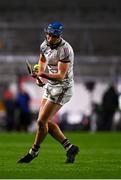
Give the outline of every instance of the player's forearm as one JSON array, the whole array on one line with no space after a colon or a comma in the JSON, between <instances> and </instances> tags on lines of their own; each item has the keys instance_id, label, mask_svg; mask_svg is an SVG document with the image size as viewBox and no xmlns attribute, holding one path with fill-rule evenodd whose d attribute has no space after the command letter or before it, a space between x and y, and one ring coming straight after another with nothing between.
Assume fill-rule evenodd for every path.
<instances>
[{"instance_id":1,"label":"player's forearm","mask_svg":"<svg viewBox=\"0 0 121 180\"><path fill-rule=\"evenodd\" d=\"M46 61L44 56L40 55L40 57L38 63L40 66L39 72L42 71L44 71L46 68Z\"/></svg>"},{"instance_id":2,"label":"player's forearm","mask_svg":"<svg viewBox=\"0 0 121 180\"><path fill-rule=\"evenodd\" d=\"M65 76L63 74L55 73L51 74L43 72L42 72L39 74L38 75L46 79L51 80L58 81L62 81L63 80Z\"/></svg>"}]
</instances>

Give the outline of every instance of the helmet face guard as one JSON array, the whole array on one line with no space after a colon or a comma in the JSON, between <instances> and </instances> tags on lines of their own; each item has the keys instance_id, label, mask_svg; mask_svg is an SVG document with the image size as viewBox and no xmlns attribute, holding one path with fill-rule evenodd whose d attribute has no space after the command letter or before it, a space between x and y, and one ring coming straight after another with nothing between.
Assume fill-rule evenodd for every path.
<instances>
[{"instance_id":1,"label":"helmet face guard","mask_svg":"<svg viewBox=\"0 0 121 180\"><path fill-rule=\"evenodd\" d=\"M60 37L58 36L62 35L64 28L62 24L58 22L54 22L50 24L49 24L47 28L45 30L46 33L54 35L56 37Z\"/></svg>"}]
</instances>

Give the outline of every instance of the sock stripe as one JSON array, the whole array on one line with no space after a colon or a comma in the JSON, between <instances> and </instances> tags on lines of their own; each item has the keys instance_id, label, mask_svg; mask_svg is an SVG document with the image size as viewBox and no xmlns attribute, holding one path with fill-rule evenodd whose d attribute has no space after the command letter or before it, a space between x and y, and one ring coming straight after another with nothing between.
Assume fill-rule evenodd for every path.
<instances>
[{"instance_id":1,"label":"sock stripe","mask_svg":"<svg viewBox=\"0 0 121 180\"><path fill-rule=\"evenodd\" d=\"M69 139L63 139L65 140L61 143L63 144Z\"/></svg>"},{"instance_id":2,"label":"sock stripe","mask_svg":"<svg viewBox=\"0 0 121 180\"><path fill-rule=\"evenodd\" d=\"M40 147L41 146L39 146L35 144L33 144L32 149L34 151L38 151Z\"/></svg>"},{"instance_id":3,"label":"sock stripe","mask_svg":"<svg viewBox=\"0 0 121 180\"><path fill-rule=\"evenodd\" d=\"M64 149L68 151L72 145L68 139L65 139L62 144L63 144L63 147L66 148Z\"/></svg>"}]
</instances>

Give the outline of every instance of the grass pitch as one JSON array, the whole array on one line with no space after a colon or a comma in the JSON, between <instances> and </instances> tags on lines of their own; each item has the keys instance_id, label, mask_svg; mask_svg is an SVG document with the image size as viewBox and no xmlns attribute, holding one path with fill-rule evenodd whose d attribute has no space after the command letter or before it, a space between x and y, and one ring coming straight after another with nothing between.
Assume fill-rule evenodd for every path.
<instances>
[{"instance_id":1,"label":"grass pitch","mask_svg":"<svg viewBox=\"0 0 121 180\"><path fill-rule=\"evenodd\" d=\"M62 146L48 135L42 145L41 150L38 157L29 164L17 164L16 161L23 155L28 151L31 146L34 139L34 134L12 133L1 133L0 136L0 178L3 179L63 179L89 179L87 178L94 179L121 179L121 133L94 133L96 134L77 132L66 133L66 135L72 142L80 147L80 152L78 155L74 164L64 164L65 158L65 152Z\"/></svg>"}]
</instances>

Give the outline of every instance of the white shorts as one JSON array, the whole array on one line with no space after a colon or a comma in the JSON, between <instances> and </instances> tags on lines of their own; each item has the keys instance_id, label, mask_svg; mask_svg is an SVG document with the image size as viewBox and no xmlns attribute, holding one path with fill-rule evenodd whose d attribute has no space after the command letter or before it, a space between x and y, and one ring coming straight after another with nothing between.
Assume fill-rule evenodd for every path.
<instances>
[{"instance_id":1,"label":"white shorts","mask_svg":"<svg viewBox=\"0 0 121 180\"><path fill-rule=\"evenodd\" d=\"M47 99L53 102L58 104L63 105L69 101L70 101L71 98L73 94L73 87L64 87L60 85L54 85L46 84L45 90L43 96L44 99Z\"/></svg>"}]
</instances>

